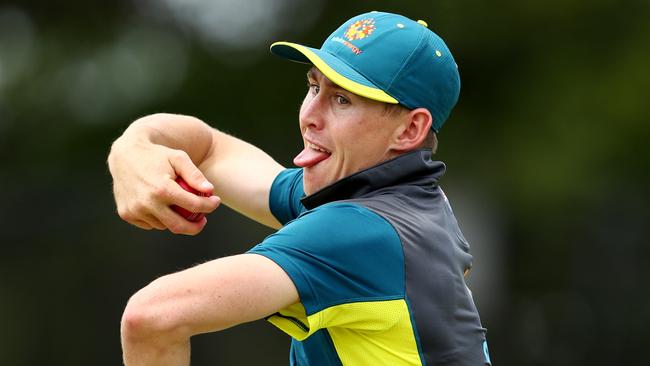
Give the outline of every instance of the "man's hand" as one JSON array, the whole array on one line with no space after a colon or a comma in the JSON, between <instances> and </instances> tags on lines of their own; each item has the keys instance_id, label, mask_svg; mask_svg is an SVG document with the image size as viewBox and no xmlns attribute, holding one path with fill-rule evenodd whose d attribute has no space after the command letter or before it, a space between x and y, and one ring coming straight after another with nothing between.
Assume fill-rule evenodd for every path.
<instances>
[{"instance_id":1,"label":"man's hand","mask_svg":"<svg viewBox=\"0 0 650 366\"><path fill-rule=\"evenodd\" d=\"M189 222L169 207L174 204L193 212L211 213L220 205L220 198L213 195L213 186L200 171L186 152L159 144L153 143L150 138L144 138L148 134L157 132L144 125L132 127L113 144L108 160L109 168L114 180L113 190L119 216L126 221L140 228L148 230L153 228L161 230L169 229L172 233L195 235L203 229L207 222L206 217L196 222ZM175 181L177 176L181 177L193 188L211 196L202 197L186 191Z\"/></svg>"},{"instance_id":2,"label":"man's hand","mask_svg":"<svg viewBox=\"0 0 650 366\"><path fill-rule=\"evenodd\" d=\"M206 213L214 211L222 201L231 208L256 221L276 229L281 225L270 211L269 202L270 189L275 178L284 168L263 151L253 145L217 130L195 117L173 114L159 113L146 116L132 123L113 144L108 159L108 165L114 181L114 192L118 213L125 221L144 229L168 229L173 232L194 235L200 232L206 224L206 219L191 223L172 210L171 205L179 206L191 212ZM209 197L200 197L181 188L175 180L179 176L196 190L209 195ZM220 197L213 196L215 191Z\"/></svg>"}]
</instances>

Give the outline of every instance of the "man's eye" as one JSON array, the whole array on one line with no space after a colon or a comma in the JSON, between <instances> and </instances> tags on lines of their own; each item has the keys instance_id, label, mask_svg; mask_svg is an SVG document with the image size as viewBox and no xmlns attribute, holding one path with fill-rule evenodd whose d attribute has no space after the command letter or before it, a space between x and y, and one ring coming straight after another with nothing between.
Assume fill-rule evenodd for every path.
<instances>
[{"instance_id":1,"label":"man's eye","mask_svg":"<svg viewBox=\"0 0 650 366\"><path fill-rule=\"evenodd\" d=\"M350 101L346 98L344 96L338 95L337 98L337 102L340 104L350 104Z\"/></svg>"},{"instance_id":2,"label":"man's eye","mask_svg":"<svg viewBox=\"0 0 650 366\"><path fill-rule=\"evenodd\" d=\"M308 86L312 93L317 94L319 91L320 90L320 86L317 84L312 83L308 83Z\"/></svg>"}]
</instances>

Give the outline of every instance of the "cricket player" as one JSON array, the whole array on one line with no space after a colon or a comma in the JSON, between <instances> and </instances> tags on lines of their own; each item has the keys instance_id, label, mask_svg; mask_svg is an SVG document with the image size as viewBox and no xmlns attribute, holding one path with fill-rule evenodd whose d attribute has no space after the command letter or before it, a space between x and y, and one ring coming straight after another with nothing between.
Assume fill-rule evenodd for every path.
<instances>
[{"instance_id":1,"label":"cricket player","mask_svg":"<svg viewBox=\"0 0 650 366\"><path fill-rule=\"evenodd\" d=\"M221 202L277 231L240 255L216 259L157 279L133 295L125 308L120 329L125 365L189 365L191 336L220 330L264 318L291 337L290 365L490 365L485 333L465 279L473 261L468 246L439 183L446 165L432 159L437 143L437 135L457 101L461 86L457 66L445 42L428 28L426 23L390 13L372 12L353 17L333 32L318 49L287 42L273 43L271 53L310 66L307 73L308 90L299 112L299 127L305 146L292 161L298 168L285 169L264 152L250 144L219 131L193 117L158 113L136 120L113 145L108 159L119 216L142 229L167 229L175 233L196 234L206 225L206 219L189 222L169 207L176 205L193 212L211 213ZM208 198L186 192L174 181L179 176Z\"/></svg>"}]
</instances>

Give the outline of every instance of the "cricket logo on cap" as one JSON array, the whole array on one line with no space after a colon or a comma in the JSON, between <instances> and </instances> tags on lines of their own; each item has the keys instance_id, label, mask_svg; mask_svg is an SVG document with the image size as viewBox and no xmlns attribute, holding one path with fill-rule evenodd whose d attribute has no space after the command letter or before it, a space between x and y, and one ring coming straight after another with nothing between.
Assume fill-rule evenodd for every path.
<instances>
[{"instance_id":1,"label":"cricket logo on cap","mask_svg":"<svg viewBox=\"0 0 650 366\"><path fill-rule=\"evenodd\" d=\"M363 39L369 36L374 32L375 28L375 22L373 18L358 20L349 26L347 30L344 35L349 41Z\"/></svg>"}]
</instances>

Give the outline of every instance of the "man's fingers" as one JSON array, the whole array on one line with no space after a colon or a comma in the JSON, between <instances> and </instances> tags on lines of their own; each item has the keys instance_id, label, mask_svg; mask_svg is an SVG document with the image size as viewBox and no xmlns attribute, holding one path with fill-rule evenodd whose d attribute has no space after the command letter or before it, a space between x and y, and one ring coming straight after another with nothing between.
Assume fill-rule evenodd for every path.
<instances>
[{"instance_id":1,"label":"man's fingers","mask_svg":"<svg viewBox=\"0 0 650 366\"><path fill-rule=\"evenodd\" d=\"M214 186L210 183L192 161L186 152L178 150L170 157L169 161L178 176L179 176L188 183L188 185L196 190L211 196L214 190Z\"/></svg>"},{"instance_id":2,"label":"man's fingers","mask_svg":"<svg viewBox=\"0 0 650 366\"><path fill-rule=\"evenodd\" d=\"M196 222L192 222L187 220L177 213L168 207L168 208L161 210L159 217L162 224L173 233L178 234L195 235L202 231L207 223L207 219L204 217L200 220Z\"/></svg>"},{"instance_id":3,"label":"man's fingers","mask_svg":"<svg viewBox=\"0 0 650 366\"><path fill-rule=\"evenodd\" d=\"M149 225L153 228L159 230L165 230L167 229L164 224L154 216L152 215L148 215L144 218L148 225Z\"/></svg>"},{"instance_id":4,"label":"man's fingers","mask_svg":"<svg viewBox=\"0 0 650 366\"><path fill-rule=\"evenodd\" d=\"M156 229L159 230L164 230L166 229L165 225L153 215L149 214L142 213L138 214L129 214L131 213L123 214L120 213L121 218L125 221L139 228L146 230Z\"/></svg>"},{"instance_id":5,"label":"man's fingers","mask_svg":"<svg viewBox=\"0 0 650 366\"><path fill-rule=\"evenodd\" d=\"M162 230L169 229L171 232L194 235L200 232L206 224L206 220L202 219L197 222L191 222L174 212L170 207L174 205L179 206L191 212L202 213L209 213L215 210L220 204L220 198L213 195L213 187L184 151L160 147L151 151L151 155L146 153L142 155L157 157L163 159L150 159L149 164L140 163L146 169L135 169L114 182L114 192L119 216L124 220L139 228L147 230L155 229ZM204 197L187 191L175 181L179 175L191 188L209 197Z\"/></svg>"},{"instance_id":6,"label":"man's fingers","mask_svg":"<svg viewBox=\"0 0 650 366\"><path fill-rule=\"evenodd\" d=\"M169 203L169 205L177 205L191 212L202 213L210 213L216 209L220 204L221 200L220 197L211 195L207 197L200 196L194 193L189 192L184 189L175 181L170 180L165 183L165 187L163 187L156 193L161 201Z\"/></svg>"},{"instance_id":7,"label":"man's fingers","mask_svg":"<svg viewBox=\"0 0 650 366\"><path fill-rule=\"evenodd\" d=\"M147 230L151 230L153 227L144 221L140 220L134 220L128 222L141 229Z\"/></svg>"}]
</instances>

